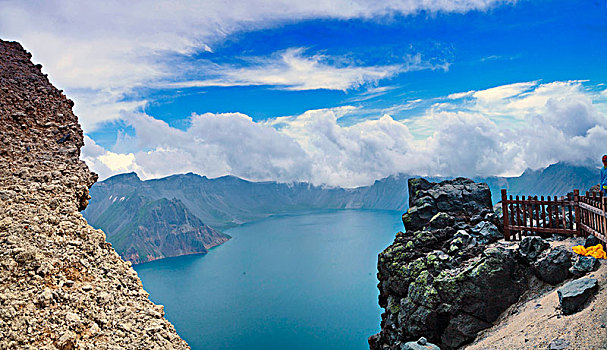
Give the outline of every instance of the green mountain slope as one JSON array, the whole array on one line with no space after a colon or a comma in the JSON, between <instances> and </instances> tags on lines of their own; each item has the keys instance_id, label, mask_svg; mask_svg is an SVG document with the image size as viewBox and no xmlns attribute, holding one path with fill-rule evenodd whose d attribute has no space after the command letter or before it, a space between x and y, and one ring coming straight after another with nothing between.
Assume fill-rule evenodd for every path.
<instances>
[{"instance_id":1,"label":"green mountain slope","mask_svg":"<svg viewBox=\"0 0 607 350\"><path fill-rule=\"evenodd\" d=\"M134 263L140 263L168 257L199 253L206 253L208 249L229 240L229 236L212 229L195 216L177 199L168 199L164 198L153 200L133 194L119 197L113 197L112 203L95 219L94 226L103 229L107 234L107 238L123 258Z\"/></svg>"}]
</instances>

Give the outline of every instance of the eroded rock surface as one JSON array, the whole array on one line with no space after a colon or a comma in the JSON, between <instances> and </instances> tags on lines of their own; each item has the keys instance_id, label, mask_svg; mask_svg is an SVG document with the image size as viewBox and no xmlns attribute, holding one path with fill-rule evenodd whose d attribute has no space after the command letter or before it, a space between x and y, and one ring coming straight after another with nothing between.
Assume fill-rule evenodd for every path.
<instances>
[{"instance_id":1,"label":"eroded rock surface","mask_svg":"<svg viewBox=\"0 0 607 350\"><path fill-rule=\"evenodd\" d=\"M598 290L598 283L597 279L591 278L582 278L569 282L558 290L558 295L563 314L568 315L579 311L587 300Z\"/></svg>"},{"instance_id":2,"label":"eroded rock surface","mask_svg":"<svg viewBox=\"0 0 607 350\"><path fill-rule=\"evenodd\" d=\"M491 247L487 245L500 239L499 222L492 209L491 196L488 186L467 179L460 178L439 183L431 183L423 179L413 179L409 180L410 210L402 216L407 233L399 232L393 244L379 254L378 273L380 294L379 303L386 310L382 315L382 328L380 333L369 338L371 349L399 349L406 343L422 336L445 349L454 349L474 339L477 332L490 326L504 310L517 300L525 289L527 272L518 262L516 252L499 246Z\"/></svg>"},{"instance_id":3,"label":"eroded rock surface","mask_svg":"<svg viewBox=\"0 0 607 350\"><path fill-rule=\"evenodd\" d=\"M89 226L80 213L87 205L88 190L97 178L79 158L83 140L82 130L72 110L73 102L51 85L39 66L30 62L31 56L17 43L0 40L0 311L0 349L184 349L189 348L163 316L163 308L151 302L134 270L118 256L110 244L106 242L104 233Z\"/></svg>"}]
</instances>

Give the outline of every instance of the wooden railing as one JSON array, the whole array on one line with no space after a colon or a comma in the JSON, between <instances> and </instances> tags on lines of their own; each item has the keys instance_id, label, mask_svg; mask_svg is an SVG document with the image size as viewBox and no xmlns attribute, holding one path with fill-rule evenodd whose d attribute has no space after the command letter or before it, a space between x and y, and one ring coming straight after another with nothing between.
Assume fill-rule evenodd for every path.
<instances>
[{"instance_id":1,"label":"wooden railing","mask_svg":"<svg viewBox=\"0 0 607 350\"><path fill-rule=\"evenodd\" d=\"M580 235L585 236L591 234L595 236L605 243L607 243L607 223L606 225L607 218L605 209L607 209L607 197L603 196L602 192L598 193L593 192L592 194L586 192L586 196L580 196L578 205L580 209L579 230L583 233Z\"/></svg>"},{"instance_id":2,"label":"wooden railing","mask_svg":"<svg viewBox=\"0 0 607 350\"><path fill-rule=\"evenodd\" d=\"M572 194L560 197L554 197L548 196L545 200L544 196L513 197L512 195L508 198L506 189L501 189L504 231L505 240L521 240L523 236L549 234L575 235L585 237L591 234L600 239L603 243L607 243L607 216L605 210L607 206L607 198L600 193L592 193L586 192L586 196L580 196L579 190L574 190Z\"/></svg>"}]
</instances>

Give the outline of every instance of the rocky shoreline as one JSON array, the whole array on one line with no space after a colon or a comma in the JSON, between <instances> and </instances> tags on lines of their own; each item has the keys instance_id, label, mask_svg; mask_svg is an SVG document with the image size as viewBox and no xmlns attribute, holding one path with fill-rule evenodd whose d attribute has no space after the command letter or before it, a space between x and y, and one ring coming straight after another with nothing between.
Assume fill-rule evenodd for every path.
<instances>
[{"instance_id":1,"label":"rocky shoreline","mask_svg":"<svg viewBox=\"0 0 607 350\"><path fill-rule=\"evenodd\" d=\"M491 203L491 194L487 185L462 178L435 183L418 178L409 180L410 208L402 217L407 232L398 232L394 242L378 256L379 304L386 310L382 315L381 332L369 338L370 349L420 349L414 341L421 337L443 349L457 349L473 342L481 331L492 327L510 307L527 297L533 285L540 284L551 290L571 277L582 277L558 290L560 294L571 296L560 299L560 312L565 315L579 311L599 288L583 276L597 269L600 264L593 258L579 257L571 252L570 246L560 240L565 237L526 237L520 242L504 242L502 232L499 211L494 212ZM580 300L580 288L585 287L590 291Z\"/></svg>"},{"instance_id":2,"label":"rocky shoreline","mask_svg":"<svg viewBox=\"0 0 607 350\"><path fill-rule=\"evenodd\" d=\"M97 179L79 158L84 136L76 116L72 113L73 102L50 84L40 65L34 65L29 54L17 43L0 40L0 195L0 322L0 349L189 349L188 345L176 334L174 327L164 318L163 306L152 304L133 268L121 259L105 238L104 233L89 226L80 212L87 206L88 190Z\"/></svg>"}]
</instances>

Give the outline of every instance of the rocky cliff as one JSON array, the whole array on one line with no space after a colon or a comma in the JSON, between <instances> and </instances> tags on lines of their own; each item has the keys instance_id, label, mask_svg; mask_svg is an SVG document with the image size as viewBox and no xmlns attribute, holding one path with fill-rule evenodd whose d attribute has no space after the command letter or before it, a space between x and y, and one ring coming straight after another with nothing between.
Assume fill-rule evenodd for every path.
<instances>
[{"instance_id":1,"label":"rocky cliff","mask_svg":"<svg viewBox=\"0 0 607 350\"><path fill-rule=\"evenodd\" d=\"M379 304L386 310L382 315L381 332L369 338L370 349L410 349L413 340L423 337L445 349L456 349L472 342L482 330L492 327L503 313L520 300L525 292L531 298L534 289L552 290L568 278L583 276L597 267L594 258L578 257L571 253L571 243L561 243L562 236L546 237L526 237L520 242L504 242L499 221L491 206L491 194L488 185L461 178L435 184L419 178L409 180L410 208L402 217L407 232L398 232L393 243L378 256ZM568 314L566 306L562 303L562 314Z\"/></svg>"},{"instance_id":2,"label":"rocky cliff","mask_svg":"<svg viewBox=\"0 0 607 350\"><path fill-rule=\"evenodd\" d=\"M227 241L231 237L206 225L187 208L180 200L163 198L154 200L134 194L130 194L122 197L114 197L111 205L98 217L91 224L107 233L107 239L124 259L133 263L140 263L170 257L192 254L205 254L209 249Z\"/></svg>"},{"instance_id":3,"label":"rocky cliff","mask_svg":"<svg viewBox=\"0 0 607 350\"><path fill-rule=\"evenodd\" d=\"M409 179L410 209L402 216L407 233L399 232L393 244L379 255L378 274L380 294L379 303L386 310L382 317L382 331L369 339L372 349L396 348L408 341L424 336L444 348L455 348L471 340L479 330L486 328L510 305L516 301L523 291L524 275L517 270L512 252L501 248L484 249L486 245L499 239L498 220L491 207L491 194L487 185L475 183L471 180L460 178L439 183L431 183L423 179Z\"/></svg>"},{"instance_id":4,"label":"rocky cliff","mask_svg":"<svg viewBox=\"0 0 607 350\"><path fill-rule=\"evenodd\" d=\"M0 348L5 349L184 349L189 348L163 316L163 307L151 303L135 271L121 259L105 238L104 233L89 226L80 213L87 206L88 190L97 178L79 158L84 136L72 109L73 102L51 85L40 66L30 62L31 56L17 43L0 40L0 165L0 287Z\"/></svg>"}]
</instances>

